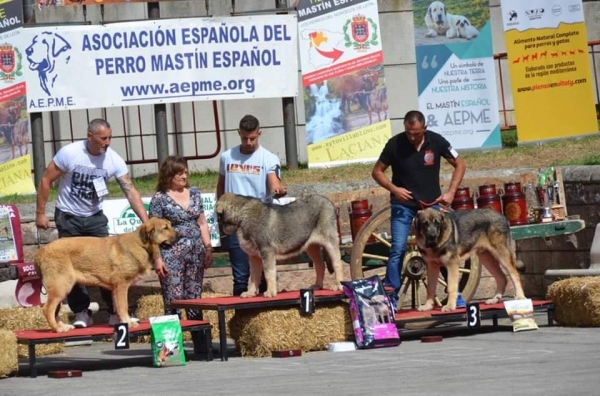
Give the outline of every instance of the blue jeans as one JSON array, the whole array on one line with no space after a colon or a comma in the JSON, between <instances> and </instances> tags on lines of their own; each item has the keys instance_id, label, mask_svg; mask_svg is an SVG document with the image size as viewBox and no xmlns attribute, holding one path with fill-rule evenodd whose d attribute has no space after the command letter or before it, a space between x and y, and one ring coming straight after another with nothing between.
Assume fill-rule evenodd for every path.
<instances>
[{"instance_id":1,"label":"blue jeans","mask_svg":"<svg viewBox=\"0 0 600 396\"><path fill-rule=\"evenodd\" d=\"M392 297L392 305L396 309L402 281L401 276L403 261L406 250L408 238L413 220L416 214L417 210L398 203L391 203L391 210L390 226L392 239L389 258L387 264L384 285L394 289L394 293Z\"/></svg>"},{"instance_id":2,"label":"blue jeans","mask_svg":"<svg viewBox=\"0 0 600 396\"><path fill-rule=\"evenodd\" d=\"M248 283L250 277L249 258L247 254L241 249L237 235L235 233L228 236L229 245L229 250L228 250L231 266L233 278L233 295L238 296L247 291ZM264 293L266 290L266 281L264 277L264 272L263 272L259 289L259 293Z\"/></svg>"}]
</instances>

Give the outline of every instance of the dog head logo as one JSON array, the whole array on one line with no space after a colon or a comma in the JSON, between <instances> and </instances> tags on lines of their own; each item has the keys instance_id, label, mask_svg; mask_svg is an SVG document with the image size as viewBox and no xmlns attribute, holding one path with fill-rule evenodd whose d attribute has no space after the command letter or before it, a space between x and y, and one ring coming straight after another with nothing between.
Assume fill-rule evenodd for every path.
<instances>
[{"instance_id":1,"label":"dog head logo","mask_svg":"<svg viewBox=\"0 0 600 396\"><path fill-rule=\"evenodd\" d=\"M512 22L517 20L518 16L517 12L514 10L510 10L508 13L509 22Z\"/></svg>"},{"instance_id":2,"label":"dog head logo","mask_svg":"<svg viewBox=\"0 0 600 396\"><path fill-rule=\"evenodd\" d=\"M30 45L26 50L27 59L30 70L36 71L38 74L40 86L45 93L50 96L59 76L61 66L68 63L70 59L69 53L72 47L61 35L53 32L46 31L39 34L34 37Z\"/></svg>"}]
</instances>

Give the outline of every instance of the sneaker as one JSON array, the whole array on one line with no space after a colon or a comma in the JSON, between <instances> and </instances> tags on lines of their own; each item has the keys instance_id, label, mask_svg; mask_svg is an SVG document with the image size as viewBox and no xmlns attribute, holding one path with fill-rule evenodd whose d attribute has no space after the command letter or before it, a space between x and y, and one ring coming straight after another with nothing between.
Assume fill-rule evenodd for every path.
<instances>
[{"instance_id":1,"label":"sneaker","mask_svg":"<svg viewBox=\"0 0 600 396\"><path fill-rule=\"evenodd\" d=\"M85 328L91 326L93 322L92 320L91 311L89 310L85 310L75 314L75 318L72 324L77 328Z\"/></svg>"},{"instance_id":2,"label":"sneaker","mask_svg":"<svg viewBox=\"0 0 600 396\"><path fill-rule=\"evenodd\" d=\"M457 295L456 308L464 308L466 307L466 303L462 297L462 295L459 291Z\"/></svg>"},{"instance_id":3,"label":"sneaker","mask_svg":"<svg viewBox=\"0 0 600 396\"><path fill-rule=\"evenodd\" d=\"M108 325L113 326L116 324L121 323L121 322L118 315L116 314L111 314L109 318ZM134 317L130 315L130 321L137 322L139 323L139 319Z\"/></svg>"}]
</instances>

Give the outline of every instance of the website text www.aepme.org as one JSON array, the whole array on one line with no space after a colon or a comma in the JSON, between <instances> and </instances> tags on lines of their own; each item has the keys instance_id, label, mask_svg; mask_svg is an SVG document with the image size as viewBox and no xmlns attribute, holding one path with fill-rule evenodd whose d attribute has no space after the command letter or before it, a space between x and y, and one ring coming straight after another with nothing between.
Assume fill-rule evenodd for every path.
<instances>
[{"instance_id":1,"label":"website text www.aepme.org","mask_svg":"<svg viewBox=\"0 0 600 396\"><path fill-rule=\"evenodd\" d=\"M228 81L213 80L195 81L165 84L166 83L122 86L120 88L122 95L125 100L134 100L148 98L160 98L182 96L192 96L211 95L234 94L251 93L255 91L255 79L242 79L232 79Z\"/></svg>"},{"instance_id":2,"label":"website text www.aepme.org","mask_svg":"<svg viewBox=\"0 0 600 396\"><path fill-rule=\"evenodd\" d=\"M529 86L517 88L517 92L521 92L534 91L553 88L567 87L571 87L578 84L582 84L587 82L587 79L583 79L569 80L562 80L557 82L541 84L534 84Z\"/></svg>"}]
</instances>

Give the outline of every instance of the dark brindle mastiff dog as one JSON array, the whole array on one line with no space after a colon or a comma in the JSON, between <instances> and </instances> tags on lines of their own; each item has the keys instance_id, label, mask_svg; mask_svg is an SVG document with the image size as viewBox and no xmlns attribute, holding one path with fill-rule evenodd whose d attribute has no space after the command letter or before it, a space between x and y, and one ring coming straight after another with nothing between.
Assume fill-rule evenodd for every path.
<instances>
[{"instance_id":1,"label":"dark brindle mastiff dog","mask_svg":"<svg viewBox=\"0 0 600 396\"><path fill-rule=\"evenodd\" d=\"M457 292L459 280L459 266L461 261L467 258L472 254L477 254L480 261L492 275L496 282L496 293L492 299L487 300L485 304L493 304L501 301L507 284L507 280L502 268L507 271L515 287L516 299L525 299L517 268L523 266L522 262L517 262L513 243L507 219L499 213L490 209L479 209L464 211L443 212L429 208L418 212L415 223L417 246L427 264L427 280L437 280L441 264L448 268L448 304L442 307L442 312L451 311L456 309ZM437 281L429 281L427 286L427 299L425 305L418 307L419 311L433 310Z\"/></svg>"},{"instance_id":2,"label":"dark brindle mastiff dog","mask_svg":"<svg viewBox=\"0 0 600 396\"><path fill-rule=\"evenodd\" d=\"M259 199L227 193L220 197L215 208L224 232L230 234L237 232L241 247L250 257L250 275L248 291L243 293L240 297L252 297L258 293L263 266L268 289L264 294L265 298L277 296L276 261L296 256L305 251L314 262L316 273L316 280L312 288L323 289L325 267L321 254L321 246L332 263L335 280L332 290L342 290L342 267L336 223L335 205L324 196L316 195L298 199L286 205L266 204Z\"/></svg>"}]
</instances>

